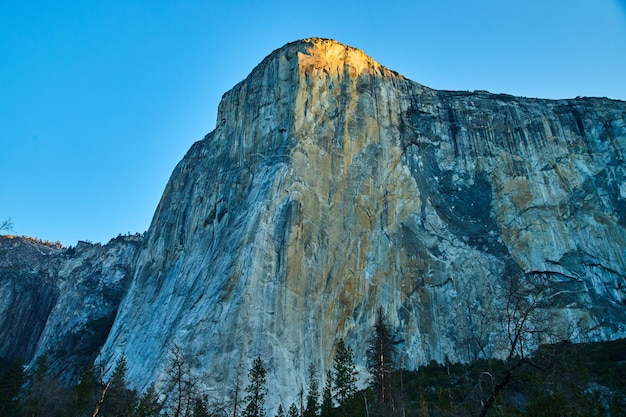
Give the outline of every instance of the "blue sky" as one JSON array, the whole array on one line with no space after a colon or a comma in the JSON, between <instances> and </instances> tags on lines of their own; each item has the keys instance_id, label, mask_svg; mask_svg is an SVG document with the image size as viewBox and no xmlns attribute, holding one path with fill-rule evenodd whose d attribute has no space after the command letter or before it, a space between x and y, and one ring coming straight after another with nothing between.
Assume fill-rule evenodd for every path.
<instances>
[{"instance_id":1,"label":"blue sky","mask_svg":"<svg viewBox=\"0 0 626 417\"><path fill-rule=\"evenodd\" d=\"M162 1L156 0L0 1L0 220L12 218L15 233L75 245L79 239L105 243L120 233L146 231L169 176L190 146L214 128L218 102L223 94L243 78L271 51L291 41L312 36L331 38L359 48L384 65L419 83L438 89L481 90L540 98L571 98L577 96L602 96L626 100L626 0L529 0L513 2L499 0L379 1Z\"/></svg>"}]
</instances>

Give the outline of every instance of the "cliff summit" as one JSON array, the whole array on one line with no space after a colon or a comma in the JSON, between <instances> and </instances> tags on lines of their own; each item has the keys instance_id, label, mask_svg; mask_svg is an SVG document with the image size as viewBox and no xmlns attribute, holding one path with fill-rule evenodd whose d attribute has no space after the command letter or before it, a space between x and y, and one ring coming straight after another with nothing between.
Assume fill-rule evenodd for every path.
<instances>
[{"instance_id":1,"label":"cliff summit","mask_svg":"<svg viewBox=\"0 0 626 417\"><path fill-rule=\"evenodd\" d=\"M131 275L103 349L103 357L111 363L124 354L128 361L128 380L142 388L153 381L160 382L171 345L184 346L195 359L194 368L217 394L226 396L240 366L261 355L269 364L268 377L284 404L290 404L293 387L303 385L308 364L315 363L323 376L331 365L337 340L343 339L355 352L364 351L377 306L383 306L400 340L401 364L409 369L432 360L470 361L479 357L502 355L503 330L495 319L503 311L519 278L541 284L545 301L534 316L539 327L548 318L552 330L540 343L566 334L574 341L611 339L626 336L626 103L607 99L540 100L479 92L437 91L421 85L379 65L361 51L328 39L311 38L285 45L272 53L221 99L215 130L193 145L173 173L131 267ZM40 341L32 341L38 352L45 348Z\"/></svg>"}]
</instances>

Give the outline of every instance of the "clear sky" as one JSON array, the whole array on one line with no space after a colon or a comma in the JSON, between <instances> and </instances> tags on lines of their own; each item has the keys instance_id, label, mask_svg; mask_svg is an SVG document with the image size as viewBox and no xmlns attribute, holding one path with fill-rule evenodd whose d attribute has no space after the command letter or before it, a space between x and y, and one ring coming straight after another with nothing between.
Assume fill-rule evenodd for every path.
<instances>
[{"instance_id":1,"label":"clear sky","mask_svg":"<svg viewBox=\"0 0 626 417\"><path fill-rule=\"evenodd\" d=\"M13 219L14 232L74 246L79 239L105 243L120 233L146 231L171 172L190 146L214 128L218 103L223 93L243 79L270 52L288 42L312 36L331 38L363 50L380 63L419 83L438 89L481 90L540 98L571 98L577 96L602 96L626 100L626 0L504 0L356 1L327 0L309 1L108 0L18 1L0 0L0 220Z\"/></svg>"}]
</instances>

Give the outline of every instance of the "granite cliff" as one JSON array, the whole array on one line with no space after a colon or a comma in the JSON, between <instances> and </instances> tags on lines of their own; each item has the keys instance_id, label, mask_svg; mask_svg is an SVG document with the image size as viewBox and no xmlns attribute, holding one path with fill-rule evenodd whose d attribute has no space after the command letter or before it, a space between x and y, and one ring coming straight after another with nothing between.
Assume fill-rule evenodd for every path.
<instances>
[{"instance_id":1,"label":"granite cliff","mask_svg":"<svg viewBox=\"0 0 626 417\"><path fill-rule=\"evenodd\" d=\"M310 39L286 45L268 56L246 79L224 95L219 108L216 129L194 145L175 170L154 216L129 291L122 303L104 350L111 358L127 354L130 380L157 379L169 352L163 347L176 343L188 348L211 386L232 386L239 363L260 355L268 361L271 384L284 394L301 384L309 362L315 362L323 372L331 363L334 345L342 336L356 352L361 352L377 306L383 304L402 339L403 365L411 368L432 359L469 360L471 354L458 333L466 325L467 309L501 308L506 300L506 282L520 272L542 276L555 290L550 314L553 327L565 329L578 325L591 339L626 336L625 282L626 272L626 191L624 153L626 149L626 103L604 99L549 101L492 94L431 90L381 66L359 50L328 40Z\"/></svg>"},{"instance_id":2,"label":"granite cliff","mask_svg":"<svg viewBox=\"0 0 626 417\"><path fill-rule=\"evenodd\" d=\"M49 364L52 374L68 382L75 382L85 368L96 356L107 337L130 278L137 252L141 242L141 235L117 237L105 245L80 242L76 247L64 248L28 238L0 236L0 367L20 357L28 362L45 353L49 354Z\"/></svg>"},{"instance_id":3,"label":"granite cliff","mask_svg":"<svg viewBox=\"0 0 626 417\"><path fill-rule=\"evenodd\" d=\"M172 345L184 346L194 360L194 372L221 396L233 386L238 367L259 355L266 360L269 378L282 404L289 404L311 361L323 372L331 365L334 344L342 337L357 352L363 352L376 307L383 305L401 341L401 365L412 368L431 360L467 361L484 354L499 355L502 348L492 341L501 330L496 323L477 320L505 309L510 286L516 276L534 277L550 289L539 311L555 334L581 340L626 337L626 102L605 99L539 100L485 92L437 91L421 85L381 66L361 51L329 40L315 38L291 43L273 52L221 99L216 129L194 145L173 172L134 263L130 280L102 352L108 362L127 356L129 381L142 389L152 381L160 381Z\"/></svg>"}]
</instances>

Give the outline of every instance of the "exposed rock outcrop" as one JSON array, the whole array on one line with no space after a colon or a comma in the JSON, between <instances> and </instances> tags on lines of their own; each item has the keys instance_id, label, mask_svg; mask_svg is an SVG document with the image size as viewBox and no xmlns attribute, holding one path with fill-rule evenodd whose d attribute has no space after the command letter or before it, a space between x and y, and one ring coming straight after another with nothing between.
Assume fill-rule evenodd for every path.
<instances>
[{"instance_id":1,"label":"exposed rock outcrop","mask_svg":"<svg viewBox=\"0 0 626 417\"><path fill-rule=\"evenodd\" d=\"M176 343L188 348L209 386L231 389L239 364L259 355L267 361L272 387L285 396L301 385L309 362L317 363L322 372L330 366L334 345L342 336L356 352L363 352L376 307L382 303L402 340L402 365L411 368L433 359L469 360L473 354L460 329L471 329L466 311L504 307L508 281L519 272L532 273L552 286L551 326L566 332L575 327L592 339L626 336L625 305L626 189L624 155L626 148L626 103L607 99L541 100L478 92L452 92L431 90L384 68L360 51L329 40L311 39L289 44L269 55L246 79L224 95L218 111L217 129L195 144L174 171L150 227L129 292L122 303L104 352L112 359L125 352L129 363L129 378L139 383L157 379L169 355L166 347Z\"/></svg>"},{"instance_id":2,"label":"exposed rock outcrop","mask_svg":"<svg viewBox=\"0 0 626 417\"><path fill-rule=\"evenodd\" d=\"M482 354L500 355L498 344L475 345L477 332L488 339L502 330L495 321L475 322L472 318L505 310L511 279L522 273L548 285L549 306L542 304L540 314L549 319L552 334L566 334L575 338L606 339L626 336L626 103L607 99L538 100L484 92L433 91L381 66L359 50L332 41L315 38L291 43L273 52L244 80L224 95L218 111L217 128L193 146L174 171L134 263L135 243L91 257L93 269L106 265L99 279L88 285L94 274L73 269L87 262L64 263L60 260L29 273L30 280L43 282L50 276L81 277L81 294L96 294L110 283L125 283L130 264L136 266L105 345L104 356L109 363L126 354L129 381L140 388L161 379L170 346L184 346L194 358L194 372L221 396L232 387L240 364L245 368L257 354L265 360L276 401L289 404L311 361L323 372L331 365L334 344L342 337L357 353L357 362L363 366L365 345L377 306L383 305L401 340L401 364L409 369L431 360L470 360ZM34 352L65 344L53 335L74 333L48 317L65 317L76 309L77 318L69 328L84 329L88 321L111 317L117 305L105 297L93 303L104 307L91 310L74 302L83 296L65 294L57 277L49 288L43 285L31 296L56 300L40 307L37 331L11 328Z\"/></svg>"},{"instance_id":3,"label":"exposed rock outcrop","mask_svg":"<svg viewBox=\"0 0 626 417\"><path fill-rule=\"evenodd\" d=\"M0 357L5 363L21 357L29 361L44 353L48 353L50 369L54 375L73 382L96 356L107 338L121 300L126 291L141 240L141 235L117 237L105 245L80 242L74 248L61 248L26 238L0 236Z\"/></svg>"}]
</instances>

